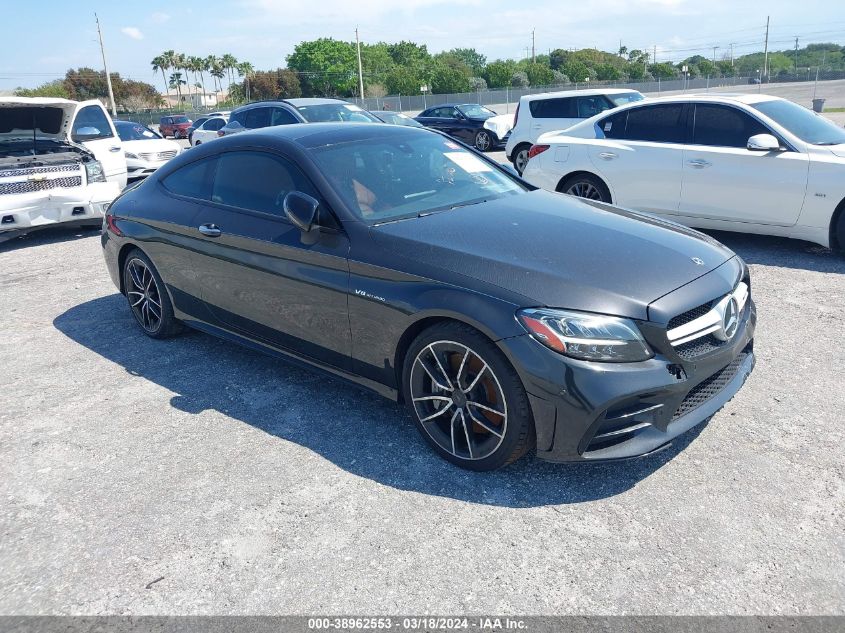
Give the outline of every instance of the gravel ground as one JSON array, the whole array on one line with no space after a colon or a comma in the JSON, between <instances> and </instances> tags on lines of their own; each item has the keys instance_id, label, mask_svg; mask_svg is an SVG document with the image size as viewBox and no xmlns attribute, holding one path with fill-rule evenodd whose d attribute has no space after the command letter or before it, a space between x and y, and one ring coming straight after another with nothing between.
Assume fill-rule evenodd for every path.
<instances>
[{"instance_id":1,"label":"gravel ground","mask_svg":"<svg viewBox=\"0 0 845 633\"><path fill-rule=\"evenodd\" d=\"M759 314L758 365L745 387L712 421L652 458L609 465L553 465L529 457L496 474L473 474L448 465L427 448L402 408L373 394L195 332L162 343L143 337L106 274L96 232L58 229L0 245L0 360L5 385L0 396L0 614L302 614L325 613L673 614L845 614L845 488L843 474L845 259L800 241L717 233L751 264Z\"/></svg>"}]
</instances>

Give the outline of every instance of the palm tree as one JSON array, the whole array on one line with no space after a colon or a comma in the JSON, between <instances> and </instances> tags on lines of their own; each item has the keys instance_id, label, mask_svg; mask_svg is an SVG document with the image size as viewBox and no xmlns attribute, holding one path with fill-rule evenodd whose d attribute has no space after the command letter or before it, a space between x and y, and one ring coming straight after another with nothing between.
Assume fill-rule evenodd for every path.
<instances>
[{"instance_id":1,"label":"palm tree","mask_svg":"<svg viewBox=\"0 0 845 633\"><path fill-rule=\"evenodd\" d=\"M167 62L163 55L159 55L154 58L151 61L153 72L161 71L162 77L163 82L165 86L165 92L169 100L170 95L169 88L166 77L165 73L165 69L167 65Z\"/></svg>"},{"instance_id":2,"label":"palm tree","mask_svg":"<svg viewBox=\"0 0 845 633\"><path fill-rule=\"evenodd\" d=\"M184 53L175 53L173 62L175 70L179 72L180 76L184 76L187 80L188 76L186 65L187 65L187 59ZM191 94L190 85L187 81L183 81L183 85L187 85L188 89L188 96L190 100Z\"/></svg>"},{"instance_id":3,"label":"palm tree","mask_svg":"<svg viewBox=\"0 0 845 633\"><path fill-rule=\"evenodd\" d=\"M214 88L216 94L218 91L217 76L215 73L215 69L219 66L219 59L212 54L206 57L205 62L205 68L210 74L212 76Z\"/></svg>"},{"instance_id":4,"label":"palm tree","mask_svg":"<svg viewBox=\"0 0 845 633\"><path fill-rule=\"evenodd\" d=\"M238 60L232 55L227 53L222 56L221 60L223 67L227 74L228 85L229 91L231 88L231 84L233 80L233 69L238 65Z\"/></svg>"},{"instance_id":5,"label":"palm tree","mask_svg":"<svg viewBox=\"0 0 845 633\"><path fill-rule=\"evenodd\" d=\"M200 88L201 86L197 82L197 74L201 72L204 66L203 59L195 56L191 56L187 58L186 65L189 71L192 71L194 74L194 80L195 88ZM199 105L203 105L202 101L204 97L201 97ZM204 86L203 88L203 94L204 92Z\"/></svg>"},{"instance_id":6,"label":"palm tree","mask_svg":"<svg viewBox=\"0 0 845 633\"><path fill-rule=\"evenodd\" d=\"M182 102L181 86L187 83L182 77L182 73L178 71L171 74L169 82L171 87L177 89L177 97L181 105Z\"/></svg>"},{"instance_id":7,"label":"palm tree","mask_svg":"<svg viewBox=\"0 0 845 633\"><path fill-rule=\"evenodd\" d=\"M238 64L237 67L238 76L243 76L245 79L244 83L245 87L245 99L248 103L250 99L249 80L254 71L254 68L251 63L245 61Z\"/></svg>"}]
</instances>

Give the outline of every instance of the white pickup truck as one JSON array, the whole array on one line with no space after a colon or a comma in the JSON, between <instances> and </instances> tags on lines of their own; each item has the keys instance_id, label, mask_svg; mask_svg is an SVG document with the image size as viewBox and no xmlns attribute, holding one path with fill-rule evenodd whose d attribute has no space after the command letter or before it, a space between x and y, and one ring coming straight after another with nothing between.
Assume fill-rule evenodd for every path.
<instances>
[{"instance_id":1,"label":"white pickup truck","mask_svg":"<svg viewBox=\"0 0 845 633\"><path fill-rule=\"evenodd\" d=\"M12 97L0 97L0 241L41 226L68 222L76 224L100 222L108 206L126 185L126 161L120 139L110 118L99 101L76 102L64 99Z\"/></svg>"}]
</instances>

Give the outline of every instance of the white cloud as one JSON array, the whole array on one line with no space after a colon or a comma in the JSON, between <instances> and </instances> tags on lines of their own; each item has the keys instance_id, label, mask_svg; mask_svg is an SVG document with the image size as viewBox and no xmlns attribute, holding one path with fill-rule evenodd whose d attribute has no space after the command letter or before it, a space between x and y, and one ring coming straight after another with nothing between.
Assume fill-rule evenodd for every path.
<instances>
[{"instance_id":1,"label":"white cloud","mask_svg":"<svg viewBox=\"0 0 845 633\"><path fill-rule=\"evenodd\" d=\"M171 15L163 12L155 12L150 16L153 23L159 24L163 24L171 19Z\"/></svg>"},{"instance_id":2,"label":"white cloud","mask_svg":"<svg viewBox=\"0 0 845 633\"><path fill-rule=\"evenodd\" d=\"M131 38L137 40L142 40L144 37L143 33L136 27L123 27L121 30L122 33Z\"/></svg>"}]
</instances>

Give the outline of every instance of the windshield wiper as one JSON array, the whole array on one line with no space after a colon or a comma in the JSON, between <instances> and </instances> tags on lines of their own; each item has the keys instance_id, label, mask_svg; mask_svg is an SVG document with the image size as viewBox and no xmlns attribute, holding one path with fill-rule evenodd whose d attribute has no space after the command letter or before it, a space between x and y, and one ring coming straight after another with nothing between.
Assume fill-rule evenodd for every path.
<instances>
[{"instance_id":1,"label":"windshield wiper","mask_svg":"<svg viewBox=\"0 0 845 633\"><path fill-rule=\"evenodd\" d=\"M814 145L821 146L832 146L834 145L845 144L845 140L841 141L823 141L814 143Z\"/></svg>"},{"instance_id":2,"label":"windshield wiper","mask_svg":"<svg viewBox=\"0 0 845 633\"><path fill-rule=\"evenodd\" d=\"M425 211L419 212L417 215L418 218L427 216L446 211L454 210L455 209L470 206L487 202L487 199L481 199L457 204L440 207Z\"/></svg>"}]
</instances>

